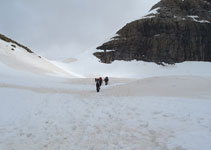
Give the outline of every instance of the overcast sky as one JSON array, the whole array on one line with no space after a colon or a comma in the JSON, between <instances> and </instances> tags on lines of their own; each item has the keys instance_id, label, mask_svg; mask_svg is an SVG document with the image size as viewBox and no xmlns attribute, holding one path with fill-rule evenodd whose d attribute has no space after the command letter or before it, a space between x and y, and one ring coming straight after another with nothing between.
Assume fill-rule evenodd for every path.
<instances>
[{"instance_id":1,"label":"overcast sky","mask_svg":"<svg viewBox=\"0 0 211 150\"><path fill-rule=\"evenodd\" d=\"M94 48L114 34L127 23L140 18L147 13L152 6L160 0L0 0L0 33L5 35L28 47L37 53L51 59L61 59L71 57L76 54Z\"/></svg>"}]
</instances>

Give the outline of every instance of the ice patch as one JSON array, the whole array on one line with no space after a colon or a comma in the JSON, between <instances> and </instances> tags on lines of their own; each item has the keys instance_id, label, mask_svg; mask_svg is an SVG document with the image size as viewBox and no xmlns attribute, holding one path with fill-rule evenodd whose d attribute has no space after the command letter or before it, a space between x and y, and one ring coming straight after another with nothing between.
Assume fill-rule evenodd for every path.
<instances>
[{"instance_id":1,"label":"ice patch","mask_svg":"<svg viewBox=\"0 0 211 150\"><path fill-rule=\"evenodd\" d=\"M193 20L193 21L201 23L211 23L207 20L199 20L199 17L197 16L188 15L187 17L194 19Z\"/></svg>"},{"instance_id":2,"label":"ice patch","mask_svg":"<svg viewBox=\"0 0 211 150\"><path fill-rule=\"evenodd\" d=\"M159 7L157 8L156 8L150 11L140 19L147 19L154 18L156 14L159 14L158 10L161 8Z\"/></svg>"}]
</instances>

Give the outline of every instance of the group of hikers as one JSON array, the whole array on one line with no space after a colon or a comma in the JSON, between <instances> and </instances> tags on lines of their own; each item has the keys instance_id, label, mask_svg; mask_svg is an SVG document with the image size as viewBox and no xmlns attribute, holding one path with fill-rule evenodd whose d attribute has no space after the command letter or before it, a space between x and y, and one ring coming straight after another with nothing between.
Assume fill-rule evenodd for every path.
<instances>
[{"instance_id":1,"label":"group of hikers","mask_svg":"<svg viewBox=\"0 0 211 150\"><path fill-rule=\"evenodd\" d=\"M100 78L95 78L96 86L96 91L99 92L100 90L100 89L101 86L104 80L106 86L107 85L108 85L109 78L107 77L105 77L103 81L102 77L98 77Z\"/></svg>"}]
</instances>

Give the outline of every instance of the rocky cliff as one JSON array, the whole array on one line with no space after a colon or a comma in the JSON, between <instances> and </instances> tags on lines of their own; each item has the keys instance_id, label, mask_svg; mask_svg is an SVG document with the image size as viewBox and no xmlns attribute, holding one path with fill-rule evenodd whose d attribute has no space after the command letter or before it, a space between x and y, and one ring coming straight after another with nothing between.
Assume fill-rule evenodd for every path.
<instances>
[{"instance_id":1,"label":"rocky cliff","mask_svg":"<svg viewBox=\"0 0 211 150\"><path fill-rule=\"evenodd\" d=\"M161 0L160 2L153 6L148 15L143 17L139 20L134 21L128 24L118 31L116 36L109 41L96 48L100 51L93 54L98 58L104 63L110 63L115 60L124 60L128 61L133 60L141 60L150 62L163 63L167 63L171 64L179 62L188 61L211 61L211 0Z\"/></svg>"}]
</instances>

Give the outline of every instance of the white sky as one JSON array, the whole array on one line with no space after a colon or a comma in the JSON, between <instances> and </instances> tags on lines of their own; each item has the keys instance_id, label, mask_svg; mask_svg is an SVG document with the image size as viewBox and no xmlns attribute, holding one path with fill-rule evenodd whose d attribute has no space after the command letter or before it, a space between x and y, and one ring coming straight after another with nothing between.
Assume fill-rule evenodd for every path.
<instances>
[{"instance_id":1,"label":"white sky","mask_svg":"<svg viewBox=\"0 0 211 150\"><path fill-rule=\"evenodd\" d=\"M0 33L5 35L28 47L33 50L33 51L51 59L62 59L70 57L74 55L98 46L115 33L126 24L139 18L146 14L153 5L160 0L82 0L10 0L0 0L0 18L1 22L0 27Z\"/></svg>"}]
</instances>

